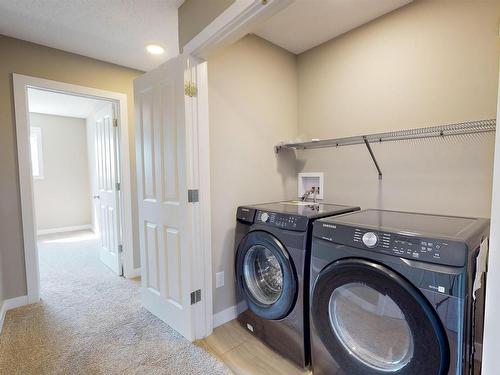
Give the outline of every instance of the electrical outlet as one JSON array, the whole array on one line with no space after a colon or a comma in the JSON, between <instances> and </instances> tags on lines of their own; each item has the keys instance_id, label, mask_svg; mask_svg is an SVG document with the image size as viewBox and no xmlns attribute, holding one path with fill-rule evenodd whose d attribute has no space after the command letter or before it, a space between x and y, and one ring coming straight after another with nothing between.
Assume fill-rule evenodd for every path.
<instances>
[{"instance_id":1,"label":"electrical outlet","mask_svg":"<svg viewBox=\"0 0 500 375\"><path fill-rule=\"evenodd\" d=\"M223 271L216 273L216 288L219 288L224 286L224 271Z\"/></svg>"}]
</instances>

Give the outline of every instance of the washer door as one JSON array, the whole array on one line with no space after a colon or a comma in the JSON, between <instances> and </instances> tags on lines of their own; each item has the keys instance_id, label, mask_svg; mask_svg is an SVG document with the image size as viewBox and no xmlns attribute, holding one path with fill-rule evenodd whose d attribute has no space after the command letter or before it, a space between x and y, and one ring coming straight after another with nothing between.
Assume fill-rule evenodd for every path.
<instances>
[{"instance_id":1,"label":"washer door","mask_svg":"<svg viewBox=\"0 0 500 375\"><path fill-rule=\"evenodd\" d=\"M248 234L242 241L238 249L236 264L236 274L240 289L243 293L251 311L262 318L269 319L280 319L288 315L296 300L298 286L295 271L288 253L280 241L272 235L263 231L255 231Z\"/></svg>"},{"instance_id":2,"label":"washer door","mask_svg":"<svg viewBox=\"0 0 500 375\"><path fill-rule=\"evenodd\" d=\"M369 375L387 374L410 375L418 374L441 375L447 373L449 365L449 348L444 328L430 305L420 292L405 279L389 268L367 260L357 259L348 259L338 261L328 266L319 274L314 287L311 308L311 314L316 332L334 360L346 374Z\"/></svg>"}]
</instances>

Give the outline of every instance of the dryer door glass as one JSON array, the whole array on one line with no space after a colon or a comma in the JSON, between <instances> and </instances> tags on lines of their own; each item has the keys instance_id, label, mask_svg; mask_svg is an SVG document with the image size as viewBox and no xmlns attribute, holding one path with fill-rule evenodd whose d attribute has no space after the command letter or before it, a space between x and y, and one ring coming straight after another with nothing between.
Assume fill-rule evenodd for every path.
<instances>
[{"instance_id":1,"label":"dryer door glass","mask_svg":"<svg viewBox=\"0 0 500 375\"><path fill-rule=\"evenodd\" d=\"M311 305L311 315L313 323L313 335L317 335L338 368L332 369L332 373L340 373L362 375L382 375L391 374L404 375L427 374L447 375L450 361L449 346L444 328L437 314L421 292L400 274L384 265L364 259L351 259L339 260L325 267L317 277L313 289Z\"/></svg>"},{"instance_id":2,"label":"dryer door glass","mask_svg":"<svg viewBox=\"0 0 500 375\"><path fill-rule=\"evenodd\" d=\"M250 310L259 317L272 320L281 319L287 316L293 308L297 299L299 286L298 279L294 267L292 258L279 239L267 232L257 230L249 233L239 244L236 256L235 269L237 284L237 292L238 298L242 297L247 303Z\"/></svg>"},{"instance_id":3,"label":"dryer door glass","mask_svg":"<svg viewBox=\"0 0 500 375\"><path fill-rule=\"evenodd\" d=\"M270 250L261 245L256 245L247 250L244 260L243 271L245 282L251 293L260 303L268 305L275 303L281 296L283 288L283 272L281 268L280 263Z\"/></svg>"},{"instance_id":4,"label":"dryer door glass","mask_svg":"<svg viewBox=\"0 0 500 375\"><path fill-rule=\"evenodd\" d=\"M360 283L353 282L341 286L334 290L330 297L329 306L330 324L345 349L351 352L356 358L367 366L380 371L395 372L406 366L413 356L414 343L410 329L401 311L395 302L388 296L380 293L374 289Z\"/></svg>"}]
</instances>

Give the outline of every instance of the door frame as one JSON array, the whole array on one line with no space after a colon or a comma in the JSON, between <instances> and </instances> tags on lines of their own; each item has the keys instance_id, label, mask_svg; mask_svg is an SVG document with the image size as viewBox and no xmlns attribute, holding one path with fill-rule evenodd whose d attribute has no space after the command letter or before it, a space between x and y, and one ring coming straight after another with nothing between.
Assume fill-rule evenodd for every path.
<instances>
[{"instance_id":1,"label":"door frame","mask_svg":"<svg viewBox=\"0 0 500 375\"><path fill-rule=\"evenodd\" d=\"M192 68L187 67L191 76L186 78L192 82L196 82L196 94L186 117L186 126L191 129L189 133L190 141L194 141L190 156L198 161L194 173L195 186L191 189L199 188L199 205L195 211L195 219L199 226L195 233L197 238L194 243L201 246L193 252L200 255L193 260L193 284L202 286L202 302L193 305L193 323L196 340L210 335L213 331L214 325L213 302L213 276L211 234L210 173L210 162L208 80L207 60L209 56L218 50L235 42L246 35L257 24L272 16L293 2L295 0L238 0L231 5L189 42L185 45L182 52L188 56L188 61ZM224 322L235 318L228 315Z\"/></svg>"},{"instance_id":2,"label":"door frame","mask_svg":"<svg viewBox=\"0 0 500 375\"><path fill-rule=\"evenodd\" d=\"M32 170L31 169L29 115L27 89L32 88L108 101L114 103L118 108L117 112L120 144L119 150L121 181L121 210L123 254L123 267L125 277L137 277L133 264L132 208L131 189L130 158L129 149L127 96L125 94L24 75L13 73L13 85L17 146L22 222L27 288L28 303L34 303L40 301L40 278L36 236L36 221L34 203Z\"/></svg>"},{"instance_id":3,"label":"door frame","mask_svg":"<svg viewBox=\"0 0 500 375\"><path fill-rule=\"evenodd\" d=\"M487 276L485 302L484 333L482 347L482 373L486 375L495 373L498 369L500 365L500 357L497 350L500 346L500 325L497 315L498 310L500 307L500 252L500 150L500 132L497 127L495 138L495 143L493 173L492 198L489 247L487 269ZM497 99L497 125L500 118L500 90ZM500 79L498 88L500 89Z\"/></svg>"},{"instance_id":4,"label":"door frame","mask_svg":"<svg viewBox=\"0 0 500 375\"><path fill-rule=\"evenodd\" d=\"M205 60L214 52L239 40L247 34L252 32L254 27L280 11L296 0L237 0L231 5L194 37L182 48L182 52L200 60Z\"/></svg>"},{"instance_id":5,"label":"door frame","mask_svg":"<svg viewBox=\"0 0 500 375\"><path fill-rule=\"evenodd\" d=\"M199 202L192 203L193 207L194 228L193 253L201 256L194 256L192 267L193 275L192 274L193 290L200 289L202 294L201 303L197 303L192 306L192 321L195 340L204 338L212 334L213 330L213 278L211 235L211 210L210 155L209 112L208 85L208 71L207 62L190 56L187 60L189 64L185 71L184 82L195 82L196 88L196 95L192 97L185 96L186 103L186 140L188 147L188 163L189 167L188 178L188 189L199 190Z\"/></svg>"}]
</instances>

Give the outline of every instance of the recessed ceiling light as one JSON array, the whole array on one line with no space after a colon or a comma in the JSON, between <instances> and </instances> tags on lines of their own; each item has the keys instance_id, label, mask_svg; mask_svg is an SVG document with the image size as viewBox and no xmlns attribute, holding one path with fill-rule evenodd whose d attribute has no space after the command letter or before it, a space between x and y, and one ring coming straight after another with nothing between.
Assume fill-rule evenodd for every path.
<instances>
[{"instance_id":1,"label":"recessed ceiling light","mask_svg":"<svg viewBox=\"0 0 500 375\"><path fill-rule=\"evenodd\" d=\"M159 55L164 53L164 48L158 45L154 44L150 44L146 46L146 50L151 54L155 55Z\"/></svg>"}]
</instances>

